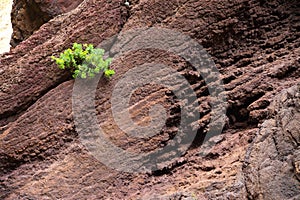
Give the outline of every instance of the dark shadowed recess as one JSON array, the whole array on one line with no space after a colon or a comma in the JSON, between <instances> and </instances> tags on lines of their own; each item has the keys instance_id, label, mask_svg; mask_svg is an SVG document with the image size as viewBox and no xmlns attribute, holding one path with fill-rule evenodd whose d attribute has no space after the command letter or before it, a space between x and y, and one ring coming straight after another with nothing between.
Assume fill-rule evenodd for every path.
<instances>
[{"instance_id":1,"label":"dark shadowed recess","mask_svg":"<svg viewBox=\"0 0 300 200\"><path fill-rule=\"evenodd\" d=\"M14 0L11 15L12 24L13 28L13 34L11 40L11 46L14 47L24 40L25 40L30 36L44 24L54 17L58 15L69 11L77 7L83 0L66 0L62 1L58 0Z\"/></svg>"}]
</instances>

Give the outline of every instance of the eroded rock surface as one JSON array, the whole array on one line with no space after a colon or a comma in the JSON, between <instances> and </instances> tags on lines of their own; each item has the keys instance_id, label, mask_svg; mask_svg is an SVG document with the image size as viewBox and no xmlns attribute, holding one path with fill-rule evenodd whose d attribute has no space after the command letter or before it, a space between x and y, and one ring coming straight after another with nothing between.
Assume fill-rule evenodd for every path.
<instances>
[{"instance_id":1,"label":"eroded rock surface","mask_svg":"<svg viewBox=\"0 0 300 200\"><path fill-rule=\"evenodd\" d=\"M32 35L33 32L40 28L43 24L47 22L55 16L63 13L68 12L77 7L83 0L13 0L13 6L11 14L13 29L13 34L11 42L11 46L15 46Z\"/></svg>"},{"instance_id":2,"label":"eroded rock surface","mask_svg":"<svg viewBox=\"0 0 300 200\"><path fill-rule=\"evenodd\" d=\"M0 71L0 198L7 199L216 199L297 199L299 194L299 159L297 155L299 150L299 89L295 87L276 97L284 90L299 83L300 77L299 1L260 1L256 0L212 1L193 0L175 1L132 1L130 9L126 7L123 1L113 0L108 2L88 0L70 12L56 17L45 24L30 37L15 48L11 52L1 56ZM210 97L204 80L184 59L170 53L149 49L125 53L113 62L112 67L118 73L110 80L100 80L95 97L95 105L97 118L107 137L117 145L126 150L140 153L152 151L162 147L172 140L177 130L180 119L180 104L168 89L157 85L147 85L134 92L130 101L132 118L138 123L147 123L148 110L156 103L162 104L167 110L167 121L161 132L154 137L143 139L131 138L118 127L112 115L110 99L115 86L130 69L151 62L162 63L171 67L184 76L196 93L200 119L196 121L198 129L196 139L187 153L162 165L158 170L147 173L129 173L116 171L95 159L82 144L75 128L72 106L72 95L74 83L67 72L60 71L50 59L50 55L57 55L74 42L100 44L103 40L121 32L140 27L162 27L172 29L187 34L204 46L215 62L222 77L228 104L226 115L226 124L221 135L211 138L216 144L204 157L200 155L205 149L201 145L203 136L209 129L208 125L211 116ZM113 55L119 48L113 39L105 48Z\"/></svg>"},{"instance_id":3,"label":"eroded rock surface","mask_svg":"<svg viewBox=\"0 0 300 200\"><path fill-rule=\"evenodd\" d=\"M246 166L244 170L246 179L246 184L249 194L249 199L300 199L299 182L299 155L300 117L300 84L283 91L274 100L271 107L274 117L264 122L261 127L254 141L249 150L246 161Z\"/></svg>"}]
</instances>

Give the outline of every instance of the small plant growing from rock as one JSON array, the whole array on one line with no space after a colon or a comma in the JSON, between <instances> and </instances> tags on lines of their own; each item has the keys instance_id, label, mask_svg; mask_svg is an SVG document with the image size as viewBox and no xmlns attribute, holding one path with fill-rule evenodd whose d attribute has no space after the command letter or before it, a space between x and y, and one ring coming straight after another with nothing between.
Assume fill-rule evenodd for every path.
<instances>
[{"instance_id":1,"label":"small plant growing from rock","mask_svg":"<svg viewBox=\"0 0 300 200\"><path fill-rule=\"evenodd\" d=\"M103 56L105 52L104 50L99 48L95 48L92 44L83 44L74 43L72 47L67 49L62 53L61 52L60 57L51 56L52 60L54 60L60 69L70 69L72 74L73 78L79 77L84 79L88 77L94 78L95 74L104 73L105 76L109 78L116 73L114 70L110 69L110 65L112 60L111 58L103 59Z\"/></svg>"}]
</instances>

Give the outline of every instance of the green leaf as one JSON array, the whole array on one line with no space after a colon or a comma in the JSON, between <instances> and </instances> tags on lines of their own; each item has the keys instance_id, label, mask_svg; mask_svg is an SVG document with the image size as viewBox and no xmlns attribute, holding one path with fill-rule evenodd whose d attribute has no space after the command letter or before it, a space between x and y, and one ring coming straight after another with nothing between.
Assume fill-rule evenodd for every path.
<instances>
[{"instance_id":1,"label":"green leaf","mask_svg":"<svg viewBox=\"0 0 300 200\"><path fill-rule=\"evenodd\" d=\"M100 71L101 70L99 66L96 66L96 69L95 67L94 72L98 74Z\"/></svg>"},{"instance_id":2,"label":"green leaf","mask_svg":"<svg viewBox=\"0 0 300 200\"><path fill-rule=\"evenodd\" d=\"M77 74L73 74L72 76L75 80L78 76Z\"/></svg>"},{"instance_id":3,"label":"green leaf","mask_svg":"<svg viewBox=\"0 0 300 200\"><path fill-rule=\"evenodd\" d=\"M81 78L84 79L86 78L86 73L84 72L81 73Z\"/></svg>"},{"instance_id":4,"label":"green leaf","mask_svg":"<svg viewBox=\"0 0 300 200\"><path fill-rule=\"evenodd\" d=\"M92 44L90 44L88 45L87 46L85 50L88 52L86 53L91 53L92 52L94 48Z\"/></svg>"},{"instance_id":5,"label":"green leaf","mask_svg":"<svg viewBox=\"0 0 300 200\"><path fill-rule=\"evenodd\" d=\"M56 61L57 58L56 57L52 55L51 58L52 60Z\"/></svg>"},{"instance_id":6,"label":"green leaf","mask_svg":"<svg viewBox=\"0 0 300 200\"><path fill-rule=\"evenodd\" d=\"M108 58L104 61L109 65L110 65L112 61L112 58Z\"/></svg>"},{"instance_id":7,"label":"green leaf","mask_svg":"<svg viewBox=\"0 0 300 200\"><path fill-rule=\"evenodd\" d=\"M69 68L71 72L73 72L72 76L75 78L79 77L81 78L94 77L96 73L103 71L106 77L110 77L115 74L115 70L110 70L109 67L112 61L112 58L102 59L105 53L104 49L96 48L91 44L85 44L73 43L72 48L69 48L60 53L60 57L51 56L51 59L56 62L57 66L61 69Z\"/></svg>"},{"instance_id":8,"label":"green leaf","mask_svg":"<svg viewBox=\"0 0 300 200\"><path fill-rule=\"evenodd\" d=\"M74 43L73 46L73 48L71 49L76 50L82 50L82 44Z\"/></svg>"},{"instance_id":9,"label":"green leaf","mask_svg":"<svg viewBox=\"0 0 300 200\"><path fill-rule=\"evenodd\" d=\"M79 76L80 70L75 70L74 72L74 76L75 74L77 78L78 74Z\"/></svg>"},{"instance_id":10,"label":"green leaf","mask_svg":"<svg viewBox=\"0 0 300 200\"><path fill-rule=\"evenodd\" d=\"M111 76L115 74L115 71L113 70L106 70L104 73L106 77L110 78Z\"/></svg>"},{"instance_id":11,"label":"green leaf","mask_svg":"<svg viewBox=\"0 0 300 200\"><path fill-rule=\"evenodd\" d=\"M89 73L88 71L88 76L92 78L96 75L94 73L90 71Z\"/></svg>"}]
</instances>

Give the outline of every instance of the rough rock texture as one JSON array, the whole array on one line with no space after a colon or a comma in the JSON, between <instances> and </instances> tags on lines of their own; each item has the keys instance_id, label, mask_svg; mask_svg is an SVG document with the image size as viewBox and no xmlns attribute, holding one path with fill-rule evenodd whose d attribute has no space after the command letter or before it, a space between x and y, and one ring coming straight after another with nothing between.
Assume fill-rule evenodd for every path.
<instances>
[{"instance_id":1,"label":"rough rock texture","mask_svg":"<svg viewBox=\"0 0 300 200\"><path fill-rule=\"evenodd\" d=\"M18 0L20 1L14 0L11 15L13 27L13 35L11 41L11 46L15 46L27 38L42 25L54 17L58 15L69 11L77 7L83 0Z\"/></svg>"},{"instance_id":2,"label":"rough rock texture","mask_svg":"<svg viewBox=\"0 0 300 200\"><path fill-rule=\"evenodd\" d=\"M56 17L43 25L31 36L20 44L10 52L1 56L0 71L0 199L295 199L299 198L299 96L299 86L280 93L284 90L299 83L300 77L299 1L290 1L228 0L224 1L186 0L156 1L152 0L132 1L130 9L125 7L122 0L100 1L87 0L74 10ZM185 33L202 44L212 57L222 75L228 104L226 124L222 135L210 139L217 144L204 157L200 155L205 149L201 146L203 135L207 132L211 111L207 87L203 80L187 62L175 55L150 49L127 53L113 62L112 66L118 73L110 81L100 80L95 98L95 104L98 120L106 135L117 145L127 150L139 153L153 151L172 141L180 120L178 108L180 104L168 89L157 85L147 85L134 92L130 101L132 118L138 123L147 123L148 109L159 101L167 110L167 121L161 132L156 136L143 140L132 139L118 127L112 116L110 99L115 85L122 79L122 75L131 69L144 63L154 62L166 64L185 76L197 95L200 116L198 133L192 146L186 154L165 164L155 171L147 173L129 173L116 171L95 159L82 144L75 129L74 118L72 111L72 93L74 83L67 72L60 71L50 59L51 54L56 55L74 42L98 44L107 38L133 28L150 26L169 28ZM117 51L112 42L105 47Z\"/></svg>"},{"instance_id":3,"label":"rough rock texture","mask_svg":"<svg viewBox=\"0 0 300 200\"><path fill-rule=\"evenodd\" d=\"M274 117L266 121L262 124L254 141L249 150L246 161L244 171L246 179L246 186L249 193L249 199L300 199L299 182L299 177L300 173L299 169L300 159L299 142L300 130L300 85L297 85L282 92L273 102L271 107Z\"/></svg>"}]
</instances>

